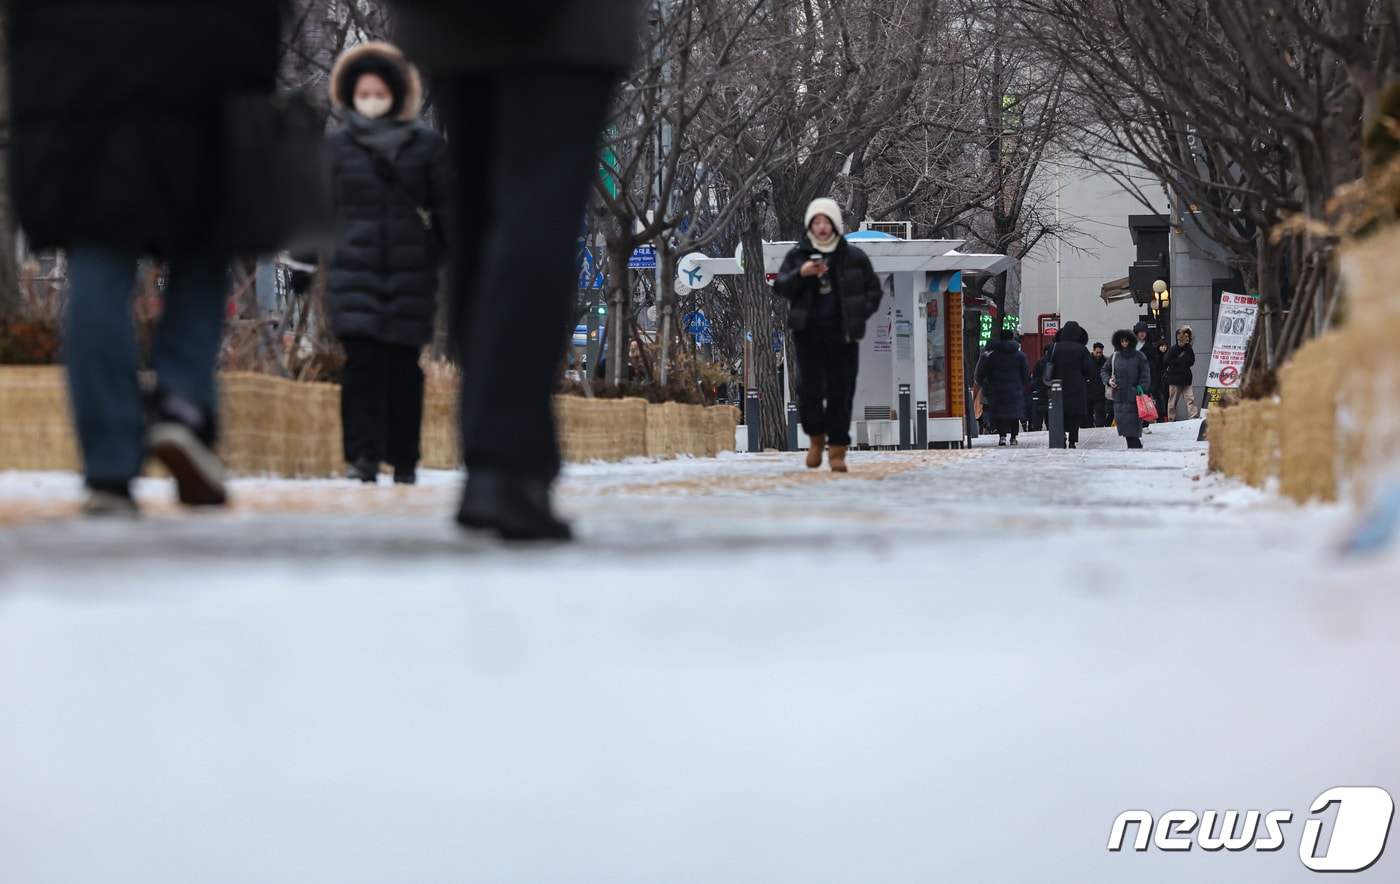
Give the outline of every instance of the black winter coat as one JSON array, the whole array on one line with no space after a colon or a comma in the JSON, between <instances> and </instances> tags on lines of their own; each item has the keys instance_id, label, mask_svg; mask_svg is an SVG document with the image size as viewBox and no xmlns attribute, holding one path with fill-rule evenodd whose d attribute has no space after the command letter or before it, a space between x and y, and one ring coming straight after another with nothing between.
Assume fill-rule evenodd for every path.
<instances>
[{"instance_id":1,"label":"black winter coat","mask_svg":"<svg viewBox=\"0 0 1400 884\"><path fill-rule=\"evenodd\" d=\"M9 167L15 210L33 245L44 249L86 242L165 256L208 242L217 216L221 109L230 92L273 92L277 72L281 18L281 0L10 0L6 7L14 125Z\"/></svg>"},{"instance_id":2,"label":"black winter coat","mask_svg":"<svg viewBox=\"0 0 1400 884\"><path fill-rule=\"evenodd\" d=\"M452 208L452 166L445 140L432 129L418 125L413 137L393 158L398 185L381 179L375 170L373 154L345 130L330 136L337 223L337 244L328 264L328 295L332 329L337 336L362 336L393 344L420 347L432 340L440 272L456 221ZM418 211L420 206L431 211L435 230L427 230Z\"/></svg>"},{"instance_id":3,"label":"black winter coat","mask_svg":"<svg viewBox=\"0 0 1400 884\"><path fill-rule=\"evenodd\" d=\"M832 281L847 341L856 341L863 338L868 320L877 310L883 297L883 289L868 257L861 249L850 244L843 238L834 252L825 257L829 266L828 275ZM818 250L805 236L786 256L774 282L774 292L790 302L789 325L795 332L806 330L819 292L820 277L803 277L800 272L802 267Z\"/></svg>"},{"instance_id":4,"label":"black winter coat","mask_svg":"<svg viewBox=\"0 0 1400 884\"><path fill-rule=\"evenodd\" d=\"M438 72L470 72L511 67L564 66L623 73L631 66L637 48L643 0L512 0L506 3L470 3L459 0L398 0L400 19L397 37L411 58Z\"/></svg>"},{"instance_id":5,"label":"black winter coat","mask_svg":"<svg viewBox=\"0 0 1400 884\"><path fill-rule=\"evenodd\" d=\"M1087 390L1089 410L1093 410L1094 405L1105 397L1105 385L1102 379L1101 375L1107 363L1107 356L1094 357L1091 350L1091 360L1094 365L1094 369L1088 379Z\"/></svg>"},{"instance_id":6,"label":"black winter coat","mask_svg":"<svg viewBox=\"0 0 1400 884\"><path fill-rule=\"evenodd\" d=\"M1030 366L1027 358L1016 341L998 341L979 363L976 379L982 390L991 392L989 406L993 420L1023 420L1027 418L1025 411L1025 389L1030 377Z\"/></svg>"},{"instance_id":7,"label":"black winter coat","mask_svg":"<svg viewBox=\"0 0 1400 884\"><path fill-rule=\"evenodd\" d=\"M1192 367L1195 362L1195 354L1191 344L1171 346L1165 357L1164 375L1166 384L1173 386L1191 386L1193 381Z\"/></svg>"},{"instance_id":8,"label":"black winter coat","mask_svg":"<svg viewBox=\"0 0 1400 884\"><path fill-rule=\"evenodd\" d=\"M1063 408L1066 415L1076 415L1081 417L1089 412L1089 382L1091 378L1098 380L1099 371L1089 350L1077 340L1070 339L1052 345L1051 360L1054 366L1054 379L1061 381L1063 396ZM1067 337L1062 333L1059 338Z\"/></svg>"}]
</instances>

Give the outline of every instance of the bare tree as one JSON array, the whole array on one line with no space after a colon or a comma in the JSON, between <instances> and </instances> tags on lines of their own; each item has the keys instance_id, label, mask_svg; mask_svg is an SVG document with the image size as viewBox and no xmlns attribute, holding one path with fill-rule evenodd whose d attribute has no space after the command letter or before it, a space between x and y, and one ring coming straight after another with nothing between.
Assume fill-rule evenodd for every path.
<instances>
[{"instance_id":1,"label":"bare tree","mask_svg":"<svg viewBox=\"0 0 1400 884\"><path fill-rule=\"evenodd\" d=\"M1072 72L1075 101L1092 110L1099 124L1090 130L1102 147L1096 158L1127 152L1161 182L1260 293L1262 318L1251 364L1271 370L1304 340L1326 327L1337 293L1332 240L1305 225L1279 228L1291 214L1319 217L1336 188L1361 172L1360 127L1363 115L1375 107L1381 86L1396 76L1400 13L1390 0L1198 0L1184 4L1155 0L1018 0L1019 34ZM1285 297L1292 293L1292 308L1284 322Z\"/></svg>"}]
</instances>

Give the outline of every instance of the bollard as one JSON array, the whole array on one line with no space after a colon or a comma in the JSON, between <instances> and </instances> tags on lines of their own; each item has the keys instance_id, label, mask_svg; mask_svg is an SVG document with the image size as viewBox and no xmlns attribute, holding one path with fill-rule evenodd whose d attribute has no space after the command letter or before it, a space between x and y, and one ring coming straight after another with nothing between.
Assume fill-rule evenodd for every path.
<instances>
[{"instance_id":1,"label":"bollard","mask_svg":"<svg viewBox=\"0 0 1400 884\"><path fill-rule=\"evenodd\" d=\"M797 451L799 448L799 429L798 408L796 403L792 402L787 402L787 431L788 451Z\"/></svg>"},{"instance_id":2,"label":"bollard","mask_svg":"<svg viewBox=\"0 0 1400 884\"><path fill-rule=\"evenodd\" d=\"M908 450L912 447L911 432L911 420L912 416L911 399L911 387L907 384L900 384L898 388L899 432L899 450Z\"/></svg>"},{"instance_id":3,"label":"bollard","mask_svg":"<svg viewBox=\"0 0 1400 884\"><path fill-rule=\"evenodd\" d=\"M972 440L980 438L980 428L975 414L974 401L974 394L970 386L965 392L965 433L967 440L967 447L972 448Z\"/></svg>"},{"instance_id":4,"label":"bollard","mask_svg":"<svg viewBox=\"0 0 1400 884\"><path fill-rule=\"evenodd\" d=\"M745 421L748 428L748 452L755 453L761 451L761 438L760 428L761 424L759 391L755 388L749 388L746 397Z\"/></svg>"},{"instance_id":5,"label":"bollard","mask_svg":"<svg viewBox=\"0 0 1400 884\"><path fill-rule=\"evenodd\" d=\"M920 450L927 450L929 447L928 436L928 406L927 402L921 401L916 403L916 419L917 445Z\"/></svg>"},{"instance_id":6,"label":"bollard","mask_svg":"<svg viewBox=\"0 0 1400 884\"><path fill-rule=\"evenodd\" d=\"M1047 422L1050 437L1048 446L1053 449L1064 449L1066 445L1063 405L1063 393L1062 382L1057 379L1051 381L1048 396Z\"/></svg>"}]
</instances>

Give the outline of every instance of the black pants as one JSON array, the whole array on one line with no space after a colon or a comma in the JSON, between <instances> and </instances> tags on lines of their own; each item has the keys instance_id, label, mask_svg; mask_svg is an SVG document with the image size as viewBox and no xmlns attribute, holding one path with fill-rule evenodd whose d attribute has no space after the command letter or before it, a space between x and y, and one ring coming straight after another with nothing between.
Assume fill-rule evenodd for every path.
<instances>
[{"instance_id":1,"label":"black pants","mask_svg":"<svg viewBox=\"0 0 1400 884\"><path fill-rule=\"evenodd\" d=\"M997 431L1000 436L1009 436L1014 439L1018 437L1021 421L1014 418L1006 419L1000 418L996 420Z\"/></svg>"},{"instance_id":2,"label":"black pants","mask_svg":"<svg viewBox=\"0 0 1400 884\"><path fill-rule=\"evenodd\" d=\"M1080 435L1080 430L1084 423L1085 417L1084 413L1070 412L1064 412L1064 425L1068 443L1077 445Z\"/></svg>"},{"instance_id":3,"label":"black pants","mask_svg":"<svg viewBox=\"0 0 1400 884\"><path fill-rule=\"evenodd\" d=\"M460 420L466 465L549 480L556 476L561 466L551 401L570 336L578 281L577 240L597 168L596 150L617 77L608 73L566 68L523 68L441 76L438 81L458 170L461 229L455 240L451 311L463 374Z\"/></svg>"},{"instance_id":4,"label":"black pants","mask_svg":"<svg viewBox=\"0 0 1400 884\"><path fill-rule=\"evenodd\" d=\"M341 410L344 455L348 464L363 460L376 464L387 462L401 470L414 470L419 460L424 394L424 376L419 363L420 348L391 344L364 337L348 337L341 339L348 358L342 373Z\"/></svg>"},{"instance_id":5,"label":"black pants","mask_svg":"<svg viewBox=\"0 0 1400 884\"><path fill-rule=\"evenodd\" d=\"M1105 427L1109 425L1112 413L1112 403L1101 393L1096 394L1090 393L1093 404L1093 427Z\"/></svg>"},{"instance_id":6,"label":"black pants","mask_svg":"<svg viewBox=\"0 0 1400 884\"><path fill-rule=\"evenodd\" d=\"M793 334L797 368L798 410L803 429L809 436L826 435L830 445L850 446L850 429L859 357L859 344L845 341L839 320L824 322L813 319L808 328Z\"/></svg>"}]
</instances>

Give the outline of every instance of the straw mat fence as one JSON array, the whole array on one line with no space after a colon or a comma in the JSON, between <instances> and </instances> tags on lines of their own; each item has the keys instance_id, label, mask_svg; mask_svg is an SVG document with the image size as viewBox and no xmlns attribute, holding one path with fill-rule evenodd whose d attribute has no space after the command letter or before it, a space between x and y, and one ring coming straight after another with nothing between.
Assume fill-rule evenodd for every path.
<instances>
[{"instance_id":1,"label":"straw mat fence","mask_svg":"<svg viewBox=\"0 0 1400 884\"><path fill-rule=\"evenodd\" d=\"M1331 501L1348 494L1364 500L1377 481L1400 468L1400 300L1392 296L1393 281L1400 276L1400 231L1393 231L1348 249L1342 260L1346 316L1340 327L1304 345L1279 372L1279 395L1271 400L1248 402L1210 412L1211 466L1258 487L1277 479L1279 491L1301 503L1314 499Z\"/></svg>"},{"instance_id":2,"label":"straw mat fence","mask_svg":"<svg viewBox=\"0 0 1400 884\"><path fill-rule=\"evenodd\" d=\"M222 376L223 437L219 452L233 474L290 477L329 477L344 470L339 417L339 386L326 384L299 383L259 374L233 373ZM725 406L708 408L670 403L656 406L639 399L603 400L557 397L555 403L564 458L570 462L617 461L632 457L672 458L678 456L710 457L733 448L739 410ZM0 367L0 470L75 471L79 464L61 367ZM456 469L460 463L454 394L433 392L426 396L422 438L423 468Z\"/></svg>"}]
</instances>

